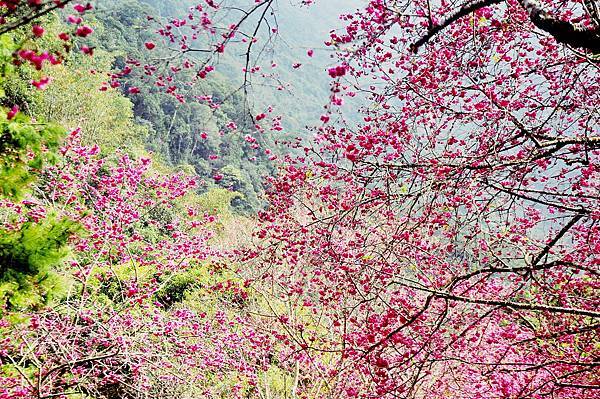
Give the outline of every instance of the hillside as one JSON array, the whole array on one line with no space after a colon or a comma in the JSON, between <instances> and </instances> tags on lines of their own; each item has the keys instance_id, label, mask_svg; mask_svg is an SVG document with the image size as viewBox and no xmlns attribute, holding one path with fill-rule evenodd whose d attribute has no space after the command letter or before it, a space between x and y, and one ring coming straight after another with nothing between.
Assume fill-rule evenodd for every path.
<instances>
[{"instance_id":1,"label":"hillside","mask_svg":"<svg viewBox=\"0 0 600 399\"><path fill-rule=\"evenodd\" d=\"M134 113L137 123L149 129L147 148L158 153L173 165L191 165L199 176L209 182L217 175L225 177L215 183L240 193L245 197L234 200L235 209L242 212L251 212L261 208L262 183L263 177L272 174L274 166L269 153L282 156L293 150L282 144L298 137L310 137L308 126L318 123L328 96L330 80L325 71L332 53L322 43L328 39L328 26L335 26L342 5L349 2L323 2L316 7L300 8L286 2L280 2L277 7L279 30L274 41L256 61L265 68L276 65L273 71L278 76L267 79L255 79L247 95L238 90L242 82L243 58L230 54L218 60L219 68L215 79L197 84L188 97L197 93L208 94L218 101L222 98L227 99L217 113L193 100L181 104L171 96L163 94L138 77L125 78L125 88L130 86L141 87L144 95L132 95L124 91L134 104ZM144 29L147 15L161 15L168 19L190 6L193 2L128 0L124 1L103 1L94 15L97 21L97 32L91 44L116 56L115 67L121 66L125 55L134 58L144 58L144 43L149 40L156 40L156 36ZM274 106L274 114L282 116L283 131L272 131L260 135L260 149L254 149L244 141L244 135L255 133L248 116L265 110L269 106ZM232 120L240 129L232 133L226 125ZM316 15L327 16L327 24L317 22ZM272 90L274 84L281 84L285 90ZM314 57L306 55L309 48L314 50ZM266 40L268 34L261 31L259 36ZM299 69L292 66L297 63L303 64ZM297 20L307 21L298 27ZM208 183L206 189L215 184ZM208 137L203 139L203 131Z\"/></svg>"}]
</instances>

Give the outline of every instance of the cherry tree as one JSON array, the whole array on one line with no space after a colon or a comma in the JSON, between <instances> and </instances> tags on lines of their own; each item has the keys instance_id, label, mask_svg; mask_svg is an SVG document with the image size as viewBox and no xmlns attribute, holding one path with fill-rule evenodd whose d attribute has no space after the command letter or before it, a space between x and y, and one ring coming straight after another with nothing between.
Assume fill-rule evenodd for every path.
<instances>
[{"instance_id":1,"label":"cherry tree","mask_svg":"<svg viewBox=\"0 0 600 399\"><path fill-rule=\"evenodd\" d=\"M38 309L4 309L0 323L0 360L3 372L0 376L0 398L45 398L79 394L101 398L118 397L170 397L183 395L240 397L259 381L274 344L263 332L258 331L244 314L244 302L248 300L248 292L243 283L227 270L228 253L214 248L209 241L214 238L216 215L183 200L198 184L196 179L177 174L163 176L151 171L149 159L135 160L123 154L112 160L101 156L97 146L85 147L79 143L80 131L74 131L61 151L65 159L54 167L47 166L36 189L37 195L20 203L3 202L3 213L8 214L4 228L14 229L31 220L42 220L50 214L79 223L83 231L72 235L70 242L72 253L63 267L56 265L54 272L61 278L64 291L48 306ZM193 288L194 299L185 303L185 294Z\"/></svg>"},{"instance_id":2,"label":"cherry tree","mask_svg":"<svg viewBox=\"0 0 600 399\"><path fill-rule=\"evenodd\" d=\"M282 166L282 175L271 182L270 207L261 214L262 228L256 235L267 240L249 255L262 267L256 277L258 287L266 280L272 285L260 289L272 302L286 304L287 314L278 313L295 349L328 360L332 397L589 398L598 394L598 284L600 245L598 238L599 193L598 34L598 3L591 1L371 1L356 13L345 15L346 28L332 33L328 45L336 47L340 61L327 71L332 79L332 94L314 142L305 146L305 155ZM345 98L359 95L368 99L360 126L345 126L338 114Z\"/></svg>"}]
</instances>

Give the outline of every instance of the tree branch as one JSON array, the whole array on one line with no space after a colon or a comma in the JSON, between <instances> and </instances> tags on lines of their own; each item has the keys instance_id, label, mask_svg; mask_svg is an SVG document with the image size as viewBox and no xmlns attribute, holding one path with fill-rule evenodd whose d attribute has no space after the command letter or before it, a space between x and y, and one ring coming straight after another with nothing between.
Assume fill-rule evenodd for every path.
<instances>
[{"instance_id":1,"label":"tree branch","mask_svg":"<svg viewBox=\"0 0 600 399\"><path fill-rule=\"evenodd\" d=\"M591 28L579 27L570 22L557 19L543 9L537 0L518 0L522 7L528 12L531 22L539 29L544 31L554 37L556 41L576 48L588 50L595 54L600 53L600 26L595 26ZM430 28L427 33L410 46L411 51L416 53L420 47L424 45L436 35L459 19L481 8L486 7L504 2L504 0L470 0L457 10L451 13L439 24Z\"/></svg>"},{"instance_id":2,"label":"tree branch","mask_svg":"<svg viewBox=\"0 0 600 399\"><path fill-rule=\"evenodd\" d=\"M575 224L585 216L582 214L577 214L562 228L554 238L544 248L533 261L532 264L534 267L549 253L552 248Z\"/></svg>"},{"instance_id":3,"label":"tree branch","mask_svg":"<svg viewBox=\"0 0 600 399\"><path fill-rule=\"evenodd\" d=\"M555 18L543 9L537 0L520 0L520 4L528 11L530 19L535 26L553 36L557 42L569 45L573 47L586 49L595 54L600 53L600 27L596 26L590 29L580 28L569 22L559 20Z\"/></svg>"},{"instance_id":4,"label":"tree branch","mask_svg":"<svg viewBox=\"0 0 600 399\"><path fill-rule=\"evenodd\" d=\"M410 47L412 52L416 53L421 46L428 42L431 38L456 21L461 18L481 8L489 6L503 2L505 0L471 0L466 3L458 10L452 13L448 16L438 25L431 27L428 32L413 44Z\"/></svg>"},{"instance_id":5,"label":"tree branch","mask_svg":"<svg viewBox=\"0 0 600 399\"><path fill-rule=\"evenodd\" d=\"M517 302L497 300L478 299L455 295L448 293L424 288L412 287L416 289L431 293L436 297L460 302L480 304L485 305L498 306L515 309L535 311L543 311L553 313L569 314L581 316L586 316L597 319L600 319L600 312L584 309L570 308L546 305L538 304L539 305Z\"/></svg>"},{"instance_id":6,"label":"tree branch","mask_svg":"<svg viewBox=\"0 0 600 399\"><path fill-rule=\"evenodd\" d=\"M64 0L59 2L50 2L43 4L32 10L30 14L17 19L9 23L0 25L0 34L4 34L14 30L48 14L55 10L64 8L68 4L74 0ZM1 18L5 18L9 15L2 15Z\"/></svg>"}]
</instances>

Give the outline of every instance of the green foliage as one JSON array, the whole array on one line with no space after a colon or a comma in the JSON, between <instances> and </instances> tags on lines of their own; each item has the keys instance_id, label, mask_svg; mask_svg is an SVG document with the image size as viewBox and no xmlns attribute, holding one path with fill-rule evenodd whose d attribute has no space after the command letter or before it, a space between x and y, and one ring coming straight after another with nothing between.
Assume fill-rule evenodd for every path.
<instances>
[{"instance_id":1,"label":"green foliage","mask_svg":"<svg viewBox=\"0 0 600 399\"><path fill-rule=\"evenodd\" d=\"M64 134L64 129L55 124L48 124L32 119L24 114L12 112L12 118L8 117L9 109L0 107L0 196L7 197L17 200L23 196L28 185L36 179L38 173L46 163L53 163L56 159L56 154L60 141ZM40 73L25 64L17 67L13 64L14 53L18 50L43 45L51 51L55 46L50 39L43 39L48 43L33 43L25 39L24 30L30 27L26 27L0 36L0 103L9 108L15 106L28 110L28 102L33 102L36 95L32 90L29 81L33 78L39 77ZM59 39L53 39L55 43Z\"/></svg>"},{"instance_id":2,"label":"green foliage","mask_svg":"<svg viewBox=\"0 0 600 399\"><path fill-rule=\"evenodd\" d=\"M59 294L63 286L61 280L52 269L68 255L67 239L73 234L79 231L78 223L64 219L58 219L51 215L39 222L26 222L18 230L0 229L0 308L17 309L42 305Z\"/></svg>"},{"instance_id":3,"label":"green foliage","mask_svg":"<svg viewBox=\"0 0 600 399\"><path fill-rule=\"evenodd\" d=\"M241 193L221 188L213 188L200 196L196 201L201 207L210 213L218 216L222 219L228 219L232 216L231 209L232 201L243 197Z\"/></svg>"},{"instance_id":4,"label":"green foliage","mask_svg":"<svg viewBox=\"0 0 600 399\"><path fill-rule=\"evenodd\" d=\"M28 186L35 178L45 163L53 163L56 159L56 151L65 131L57 125L33 123L29 117L19 113L11 120L7 119L6 110L2 110L0 114L0 196L18 199L22 196Z\"/></svg>"},{"instance_id":5,"label":"green foliage","mask_svg":"<svg viewBox=\"0 0 600 399\"><path fill-rule=\"evenodd\" d=\"M7 76L9 76L13 73L14 69L12 62L13 54L17 47L13 40L11 36L5 34L0 36L0 85L4 82ZM0 98L6 96L3 89L0 93Z\"/></svg>"},{"instance_id":6,"label":"green foliage","mask_svg":"<svg viewBox=\"0 0 600 399\"><path fill-rule=\"evenodd\" d=\"M211 110L208 106L193 102L181 104L172 96L157 92L145 82L133 81L131 84L142 88L143 95L131 97L137 121L149 127L150 131L147 148L162 154L172 165L187 164L192 165L196 174L211 182L214 174L232 175L232 179L228 179L218 182L218 186L239 192L244 195L232 203L237 212L250 213L261 207L258 197L262 189L262 176L272 174L272 167L264 155L250 146L243 138L241 132L229 132L226 126L232 119L239 127L248 124L240 99L231 98L231 103L216 110ZM204 87L199 83L196 89L200 92L206 89L212 93L213 98L224 97L230 88L213 82L210 87ZM202 132L207 132L207 139L202 138ZM215 184L209 184L205 189L210 189Z\"/></svg>"},{"instance_id":7,"label":"green foliage","mask_svg":"<svg viewBox=\"0 0 600 399\"><path fill-rule=\"evenodd\" d=\"M175 273L161 277L161 287L154 295L156 300L162 304L163 306L170 307L177 303L181 303L185 299L187 295L202 287L207 282L206 273L206 267L203 265L180 273Z\"/></svg>"},{"instance_id":8,"label":"green foliage","mask_svg":"<svg viewBox=\"0 0 600 399\"><path fill-rule=\"evenodd\" d=\"M38 178L45 165L55 163L58 158L58 148L66 130L54 123L43 123L41 119L34 119L12 107L16 105L29 110L28 104L34 104L38 95L30 87L29 80L41 74L26 65L16 67L13 63L13 53L19 49L34 45L23 40L22 32L15 31L0 37L0 102L9 108L0 107L0 198L16 202L29 193L29 185ZM0 227L0 310L14 310L40 306L58 295L64 286L54 269L68 254L67 239L78 230L76 222L57 218L51 215L39 221L27 221L23 223L14 220L8 214L3 214L5 227Z\"/></svg>"},{"instance_id":9,"label":"green foliage","mask_svg":"<svg viewBox=\"0 0 600 399\"><path fill-rule=\"evenodd\" d=\"M146 128L134 123L133 104L116 89L99 90L106 79L106 74L102 73L110 70L114 58L103 51L96 51L95 56L75 55L65 64L52 68L49 74L53 79L51 85L42 93L35 107L32 111L35 116L47 120L51 120L71 130L81 128L83 145L98 145L104 153L111 153L118 149L130 151L143 146L143 139L147 132Z\"/></svg>"}]
</instances>

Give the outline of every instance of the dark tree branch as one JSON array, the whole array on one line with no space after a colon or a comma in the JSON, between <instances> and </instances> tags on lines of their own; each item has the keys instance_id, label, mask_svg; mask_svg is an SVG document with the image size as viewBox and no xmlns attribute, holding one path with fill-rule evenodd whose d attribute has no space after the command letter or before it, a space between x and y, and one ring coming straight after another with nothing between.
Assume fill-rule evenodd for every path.
<instances>
[{"instance_id":1,"label":"dark tree branch","mask_svg":"<svg viewBox=\"0 0 600 399\"><path fill-rule=\"evenodd\" d=\"M415 52L437 34L447 27L461 18L481 8L489 6L503 2L505 0L471 0L466 3L458 10L449 15L438 25L431 27L427 33L414 43L411 47L411 51Z\"/></svg>"},{"instance_id":2,"label":"dark tree branch","mask_svg":"<svg viewBox=\"0 0 600 399\"><path fill-rule=\"evenodd\" d=\"M465 281L482 274L507 273L512 273L516 274L521 273L527 273L561 267L571 268L577 270L585 270L593 275L600 276L600 273L594 270L574 264L570 262L560 261L556 261L548 263L539 264L541 258L530 266L522 266L502 268L503 267L488 267L476 270L470 273L456 277L447 285L447 289L452 289L460 282ZM555 236L552 246L558 241ZM544 251L540 254L543 258Z\"/></svg>"},{"instance_id":3,"label":"dark tree branch","mask_svg":"<svg viewBox=\"0 0 600 399\"><path fill-rule=\"evenodd\" d=\"M580 28L569 22L559 20L555 18L543 9L537 0L520 0L520 4L529 12L530 19L535 26L553 36L557 42L565 44L577 48L587 49L595 54L600 53L600 27L596 26L590 29Z\"/></svg>"},{"instance_id":4,"label":"dark tree branch","mask_svg":"<svg viewBox=\"0 0 600 399\"><path fill-rule=\"evenodd\" d=\"M547 255L548 255L553 246L578 222L583 218L584 214L577 214L564 226L554 238L544 248L533 261L532 264L534 267Z\"/></svg>"},{"instance_id":5,"label":"dark tree branch","mask_svg":"<svg viewBox=\"0 0 600 399\"><path fill-rule=\"evenodd\" d=\"M70 367L81 365L86 363L90 363L109 358L117 356L120 353L118 349L114 352L112 352L98 355L68 362L57 366L51 369L44 374L41 378L42 383L53 373L61 371ZM112 349L112 346L107 349L109 350Z\"/></svg>"},{"instance_id":6,"label":"dark tree branch","mask_svg":"<svg viewBox=\"0 0 600 399\"><path fill-rule=\"evenodd\" d=\"M561 387L571 388L589 390L593 389L598 390L600 390L600 385L590 385L578 384L566 383L558 382L557 385Z\"/></svg>"},{"instance_id":7,"label":"dark tree branch","mask_svg":"<svg viewBox=\"0 0 600 399\"><path fill-rule=\"evenodd\" d=\"M0 34L4 34L17 29L46 15L58 9L61 9L74 0L64 0L59 2L51 2L45 3L37 7L31 6L25 6L31 9L29 14L17 18L13 21L0 25ZM8 19L13 15L6 14L1 16Z\"/></svg>"},{"instance_id":8,"label":"dark tree branch","mask_svg":"<svg viewBox=\"0 0 600 399\"><path fill-rule=\"evenodd\" d=\"M478 299L455 295L445 292L417 287L411 287L413 288L433 294L436 297L446 299L453 301L478 304L490 306L499 306L505 308L534 311L539 311L553 313L578 315L579 316L587 316L596 319L600 319L600 312L579 308L571 308L538 304L531 304L527 303L497 300Z\"/></svg>"},{"instance_id":9,"label":"dark tree branch","mask_svg":"<svg viewBox=\"0 0 600 399\"><path fill-rule=\"evenodd\" d=\"M562 21L554 17L543 9L537 0L518 0L522 7L528 12L531 22L539 29L553 36L557 42L565 44L575 48L584 49L596 54L600 54L600 26L595 26L591 28L579 27L568 21ZM451 13L438 25L431 27L428 32L411 45L410 50L416 53L420 47L424 45L436 35L459 19L479 9L504 2L504 0L470 0L457 10ZM595 21L595 15L593 19Z\"/></svg>"}]
</instances>

